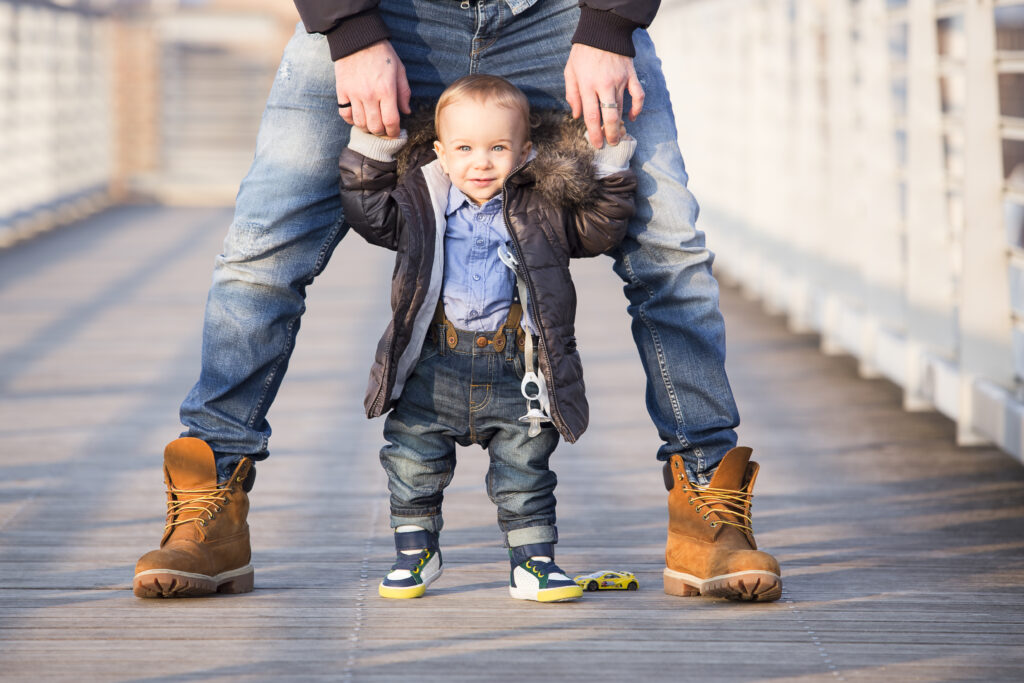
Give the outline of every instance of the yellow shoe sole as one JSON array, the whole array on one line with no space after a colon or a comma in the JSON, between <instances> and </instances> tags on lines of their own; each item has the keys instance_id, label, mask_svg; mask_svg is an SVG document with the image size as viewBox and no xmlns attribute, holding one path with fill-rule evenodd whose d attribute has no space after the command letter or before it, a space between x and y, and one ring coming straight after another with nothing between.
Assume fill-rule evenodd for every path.
<instances>
[{"instance_id":1,"label":"yellow shoe sole","mask_svg":"<svg viewBox=\"0 0 1024 683\"><path fill-rule=\"evenodd\" d=\"M577 599L581 597L583 593L582 587L575 585L557 588L545 589L540 589L535 592L530 589L518 588L510 587L510 594L512 598L527 600L533 600L539 602L557 602Z\"/></svg>"}]
</instances>

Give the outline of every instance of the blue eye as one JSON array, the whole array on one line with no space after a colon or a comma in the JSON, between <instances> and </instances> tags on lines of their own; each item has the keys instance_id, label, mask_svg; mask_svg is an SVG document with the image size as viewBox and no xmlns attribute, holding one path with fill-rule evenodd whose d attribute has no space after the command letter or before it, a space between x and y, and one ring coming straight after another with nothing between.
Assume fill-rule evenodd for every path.
<instances>
[{"instance_id":1,"label":"blue eye","mask_svg":"<svg viewBox=\"0 0 1024 683\"><path fill-rule=\"evenodd\" d=\"M457 148L458 151L464 151L462 152L470 151L470 146L466 145L462 145Z\"/></svg>"},{"instance_id":2,"label":"blue eye","mask_svg":"<svg viewBox=\"0 0 1024 683\"><path fill-rule=\"evenodd\" d=\"M505 146L500 144L492 147L492 151L496 151L500 152L505 150Z\"/></svg>"}]
</instances>

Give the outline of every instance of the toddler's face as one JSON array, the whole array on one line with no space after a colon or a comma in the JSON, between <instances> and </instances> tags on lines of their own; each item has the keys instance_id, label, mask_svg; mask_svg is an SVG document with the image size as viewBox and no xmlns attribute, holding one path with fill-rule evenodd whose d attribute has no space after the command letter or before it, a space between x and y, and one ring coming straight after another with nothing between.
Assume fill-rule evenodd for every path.
<instances>
[{"instance_id":1,"label":"toddler's face","mask_svg":"<svg viewBox=\"0 0 1024 683\"><path fill-rule=\"evenodd\" d=\"M443 169L449 176L453 184L479 206L501 192L503 184L509 173L527 158L532 144L526 140L526 125L519 111L468 98L448 105L441 113L439 121L438 140L433 144Z\"/></svg>"}]
</instances>

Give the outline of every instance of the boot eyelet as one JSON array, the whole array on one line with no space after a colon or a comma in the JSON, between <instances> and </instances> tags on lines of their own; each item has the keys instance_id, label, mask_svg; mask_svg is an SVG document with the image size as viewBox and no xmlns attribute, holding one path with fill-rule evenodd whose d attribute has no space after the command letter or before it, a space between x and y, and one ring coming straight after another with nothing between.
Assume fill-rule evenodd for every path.
<instances>
[{"instance_id":1,"label":"boot eyelet","mask_svg":"<svg viewBox=\"0 0 1024 683\"><path fill-rule=\"evenodd\" d=\"M216 515L211 513L209 517L210 522L216 518Z\"/></svg>"},{"instance_id":2,"label":"boot eyelet","mask_svg":"<svg viewBox=\"0 0 1024 683\"><path fill-rule=\"evenodd\" d=\"M204 526L203 527L207 526L207 524L205 520L198 520L200 526Z\"/></svg>"},{"instance_id":3,"label":"boot eyelet","mask_svg":"<svg viewBox=\"0 0 1024 683\"><path fill-rule=\"evenodd\" d=\"M717 524L717 522L711 522L710 525L711 528L716 528Z\"/></svg>"},{"instance_id":4,"label":"boot eyelet","mask_svg":"<svg viewBox=\"0 0 1024 683\"><path fill-rule=\"evenodd\" d=\"M217 506L214 511L218 513L222 511L222 507L221 506Z\"/></svg>"},{"instance_id":5,"label":"boot eyelet","mask_svg":"<svg viewBox=\"0 0 1024 683\"><path fill-rule=\"evenodd\" d=\"M691 497L691 498L688 499L688 504L693 505L695 499Z\"/></svg>"},{"instance_id":6,"label":"boot eyelet","mask_svg":"<svg viewBox=\"0 0 1024 683\"><path fill-rule=\"evenodd\" d=\"M706 514L701 517L705 520L709 519L708 518L708 514Z\"/></svg>"}]
</instances>

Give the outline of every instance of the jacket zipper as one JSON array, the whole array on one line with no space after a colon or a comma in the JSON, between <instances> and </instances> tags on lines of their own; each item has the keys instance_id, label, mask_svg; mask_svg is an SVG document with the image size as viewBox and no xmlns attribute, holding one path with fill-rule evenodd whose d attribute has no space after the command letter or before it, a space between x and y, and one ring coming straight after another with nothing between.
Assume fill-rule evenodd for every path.
<instances>
[{"instance_id":1,"label":"jacket zipper","mask_svg":"<svg viewBox=\"0 0 1024 683\"><path fill-rule=\"evenodd\" d=\"M388 375L390 371L391 363L391 348L394 335L393 324L392 329L387 338L384 355L384 364L382 370L381 382L371 407L371 415L377 415L381 414L377 411L382 411L382 399L388 385Z\"/></svg>"},{"instance_id":2,"label":"jacket zipper","mask_svg":"<svg viewBox=\"0 0 1024 683\"><path fill-rule=\"evenodd\" d=\"M502 208L507 230L511 238L517 259L522 268L530 298L529 304L535 307L536 293L523 254L522 250L511 224L508 206L508 198L507 185L510 179L529 163L525 162L512 170L503 182L502 191ZM565 424L561 417L557 403L555 381L548 382L548 388L552 417L557 427L571 435L574 442L578 437ZM531 318L537 326L541 353L549 359L544 331L544 326L541 321L538 313L535 309L529 312ZM530 333L528 328L525 333Z\"/></svg>"}]
</instances>

